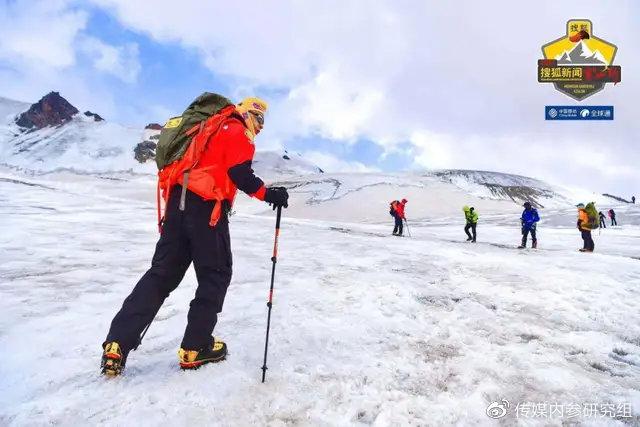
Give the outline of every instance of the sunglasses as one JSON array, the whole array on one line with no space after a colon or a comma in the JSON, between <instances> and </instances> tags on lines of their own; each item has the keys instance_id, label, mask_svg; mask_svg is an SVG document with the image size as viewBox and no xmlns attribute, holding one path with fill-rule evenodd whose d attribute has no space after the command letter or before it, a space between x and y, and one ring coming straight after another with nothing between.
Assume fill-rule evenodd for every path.
<instances>
[{"instance_id":1,"label":"sunglasses","mask_svg":"<svg viewBox=\"0 0 640 427\"><path fill-rule=\"evenodd\" d=\"M253 112L250 112L255 118L258 123L262 126L264 125L264 117L262 114Z\"/></svg>"}]
</instances>

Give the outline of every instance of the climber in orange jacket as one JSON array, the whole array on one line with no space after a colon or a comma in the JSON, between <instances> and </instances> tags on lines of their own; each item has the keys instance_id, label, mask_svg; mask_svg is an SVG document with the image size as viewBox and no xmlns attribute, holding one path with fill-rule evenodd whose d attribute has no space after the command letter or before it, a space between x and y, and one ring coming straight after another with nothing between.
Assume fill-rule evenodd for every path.
<instances>
[{"instance_id":1,"label":"climber in orange jacket","mask_svg":"<svg viewBox=\"0 0 640 427\"><path fill-rule=\"evenodd\" d=\"M187 316L187 324L179 353L179 364L182 369L196 368L203 364L223 360L228 352L226 344L212 335L217 319L217 314L221 312L232 272L232 258L227 214L234 201L237 189L277 207L288 207L288 193L284 187L265 188L263 181L253 173L252 164L255 149L253 139L263 128L267 104L258 98L249 98L234 106L228 106L202 123L200 130L193 139L183 158L169 165L160 172L159 188L167 204L162 223L162 232L154 253L151 268L143 275L114 318L103 346L102 373L118 376L123 369L129 352L139 344L144 330L150 324L166 298L179 284L189 266L193 262L198 285ZM205 150L194 154L195 149Z\"/></svg>"},{"instance_id":2,"label":"climber in orange jacket","mask_svg":"<svg viewBox=\"0 0 640 427\"><path fill-rule=\"evenodd\" d=\"M403 222L405 219L405 206L407 202L407 199L402 199L400 202L396 201L392 202L391 209L392 215L395 221L393 233L391 234L398 236L403 236Z\"/></svg>"}]
</instances>

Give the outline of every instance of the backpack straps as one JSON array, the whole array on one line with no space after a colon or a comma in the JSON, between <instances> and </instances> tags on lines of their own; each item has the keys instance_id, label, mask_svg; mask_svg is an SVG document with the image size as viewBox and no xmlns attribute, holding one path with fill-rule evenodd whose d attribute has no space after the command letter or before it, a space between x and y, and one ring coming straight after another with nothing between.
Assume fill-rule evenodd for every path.
<instances>
[{"instance_id":1,"label":"backpack straps","mask_svg":"<svg viewBox=\"0 0 640 427\"><path fill-rule=\"evenodd\" d=\"M190 139L188 147L182 158L166 166L158 172L157 205L159 230L162 234L162 223L165 219L166 212L172 187L179 182L179 177L182 176L182 187L179 204L179 210L183 212L186 208L186 191L187 193L190 172L198 165L201 155L206 149L211 138L217 134L227 119L234 119L239 121L246 127L244 120L240 114L235 110L235 106L230 105L220 110L215 114L195 125L185 132ZM210 225L215 227L222 212L224 200L221 189L214 188L216 202L210 220ZM165 210L163 213L161 197L164 201Z\"/></svg>"}]
</instances>

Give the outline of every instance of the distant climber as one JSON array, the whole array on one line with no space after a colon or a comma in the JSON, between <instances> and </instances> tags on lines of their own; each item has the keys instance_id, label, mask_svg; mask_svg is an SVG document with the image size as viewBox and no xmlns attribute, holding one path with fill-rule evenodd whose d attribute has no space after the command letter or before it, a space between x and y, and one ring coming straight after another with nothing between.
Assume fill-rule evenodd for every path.
<instances>
[{"instance_id":1,"label":"distant climber","mask_svg":"<svg viewBox=\"0 0 640 427\"><path fill-rule=\"evenodd\" d=\"M600 228L606 228L606 218L602 211L600 211L599 214L599 218Z\"/></svg>"},{"instance_id":2,"label":"distant climber","mask_svg":"<svg viewBox=\"0 0 640 427\"><path fill-rule=\"evenodd\" d=\"M468 237L467 241L476 242L476 236L477 238L476 229L479 216L474 207L464 206L463 211L465 215L466 224L464 230ZM468 233L471 228L472 234Z\"/></svg>"},{"instance_id":3,"label":"distant climber","mask_svg":"<svg viewBox=\"0 0 640 427\"><path fill-rule=\"evenodd\" d=\"M532 207L531 203L527 201L523 206L525 208L521 216L521 222L522 242L519 248L522 249L526 248L527 238L529 233L531 234L532 248L537 248L537 244L536 229L537 223L540 219L538 213L536 209Z\"/></svg>"},{"instance_id":4,"label":"distant climber","mask_svg":"<svg viewBox=\"0 0 640 427\"><path fill-rule=\"evenodd\" d=\"M632 203L635 204L635 200L636 200L635 196L632 196L631 199Z\"/></svg>"},{"instance_id":5,"label":"distant climber","mask_svg":"<svg viewBox=\"0 0 640 427\"><path fill-rule=\"evenodd\" d=\"M391 203L390 208L390 213L394 218L395 222L394 224L393 235L398 236L403 236L403 222L405 219L405 206L408 200L403 198L400 202L396 200Z\"/></svg>"},{"instance_id":6,"label":"distant climber","mask_svg":"<svg viewBox=\"0 0 640 427\"><path fill-rule=\"evenodd\" d=\"M598 215L593 201L585 206L583 203L577 204L578 212L577 228L580 230L584 244L582 249L579 249L580 252L594 252L595 245L591 233L592 230L598 228Z\"/></svg>"},{"instance_id":7,"label":"distant climber","mask_svg":"<svg viewBox=\"0 0 640 427\"><path fill-rule=\"evenodd\" d=\"M617 226L616 214L614 210L613 209L609 209L608 214L611 220L611 226Z\"/></svg>"}]
</instances>

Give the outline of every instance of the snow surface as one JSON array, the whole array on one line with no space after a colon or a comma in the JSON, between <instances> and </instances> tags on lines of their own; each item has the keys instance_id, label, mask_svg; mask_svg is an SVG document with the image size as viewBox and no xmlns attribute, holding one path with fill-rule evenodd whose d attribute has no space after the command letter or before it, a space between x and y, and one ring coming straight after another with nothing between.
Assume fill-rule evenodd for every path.
<instances>
[{"instance_id":1,"label":"snow surface","mask_svg":"<svg viewBox=\"0 0 640 427\"><path fill-rule=\"evenodd\" d=\"M271 178L292 185L292 206L283 213L266 383L260 383L274 227L274 213L258 202L239 195L231 225L235 273L215 333L229 344L228 360L190 373L178 370L177 354L196 281L192 269L164 304L139 350L130 355L125 376L107 380L98 374L101 345L114 314L149 265L156 239L154 177L148 174L120 173L79 174L71 171L31 173L0 166L0 216L5 230L0 236L0 343L5 351L0 370L0 425L204 425L541 425L640 425L640 259L640 206L615 205L620 225L595 234L596 253L577 253L581 240L575 228L575 210L564 207L542 209L538 250L518 250L520 207L510 201L481 198L433 176L353 175L315 175L298 178ZM632 419L599 416L516 418L515 407L520 402L571 404L630 404ZM387 200L408 197L407 213L412 238L393 238ZM477 245L464 242L462 205L471 200L480 212ZM512 403L506 417L496 422L485 415L489 403L505 399Z\"/></svg>"}]
</instances>

